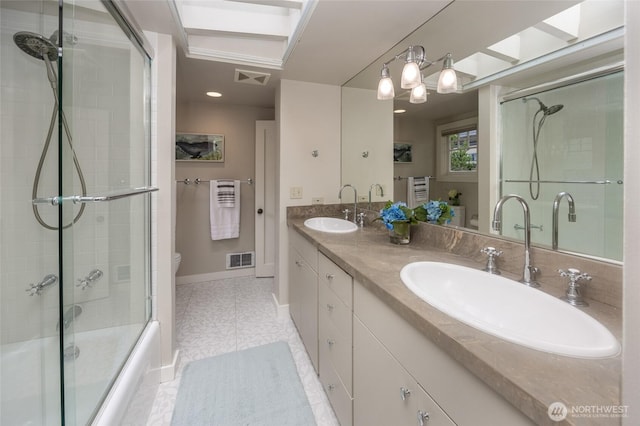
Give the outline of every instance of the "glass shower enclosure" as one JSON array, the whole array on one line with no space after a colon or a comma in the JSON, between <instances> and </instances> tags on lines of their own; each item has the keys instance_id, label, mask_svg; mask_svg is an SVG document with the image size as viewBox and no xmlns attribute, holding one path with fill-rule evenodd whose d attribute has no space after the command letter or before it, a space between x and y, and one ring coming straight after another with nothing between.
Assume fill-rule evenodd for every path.
<instances>
[{"instance_id":1,"label":"glass shower enclosure","mask_svg":"<svg viewBox=\"0 0 640 426\"><path fill-rule=\"evenodd\" d=\"M503 102L501 106L501 195L517 194L523 197L529 205L531 213L531 241L538 245L618 261L622 260L623 212L623 124L624 74L622 70L613 69L609 72L570 84ZM503 235L523 240L523 212L518 203L507 203L503 215Z\"/></svg>"},{"instance_id":2,"label":"glass shower enclosure","mask_svg":"<svg viewBox=\"0 0 640 426\"><path fill-rule=\"evenodd\" d=\"M150 193L155 189L150 186L150 57L114 4L106 1L1 0L0 5L0 184L1 188L0 207L0 425L70 425L91 423L150 317Z\"/></svg>"}]
</instances>

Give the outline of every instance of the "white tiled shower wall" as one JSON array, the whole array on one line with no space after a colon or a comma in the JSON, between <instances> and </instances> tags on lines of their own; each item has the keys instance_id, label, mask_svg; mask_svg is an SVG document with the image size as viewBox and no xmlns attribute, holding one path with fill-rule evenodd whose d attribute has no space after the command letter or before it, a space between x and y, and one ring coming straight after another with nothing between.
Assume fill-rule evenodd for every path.
<instances>
[{"instance_id":1,"label":"white tiled shower wall","mask_svg":"<svg viewBox=\"0 0 640 426\"><path fill-rule=\"evenodd\" d=\"M58 233L38 226L31 211L31 189L39 157L45 141L54 105L54 99L43 61L30 57L14 44L12 35L19 31L29 31L49 37L57 27L57 17L2 7L1 111L0 182L3 188L0 203L2 310L1 342L8 343L56 334L58 311L58 283L40 296L29 297L25 290L30 283L37 283L47 274L58 274ZM145 185L148 171L144 158L147 150L137 145L129 146L129 141L138 137L134 130L119 123L128 123L132 112L130 93L143 93L142 81L129 74L132 62L141 60L129 52L129 41L111 25L72 21L67 29L78 37L78 44L65 53L65 82L73 81L73 89L64 91L63 103L78 158L86 180L88 195L98 195L109 191ZM108 203L88 204L80 220L67 235L72 242L73 271L66 271L66 286L74 287L74 302L82 304L83 312L75 325L76 331L118 325L132 318L143 318L145 306L142 293L130 289L145 281L141 272L127 280L117 283L112 275L115 267L142 264L145 250L141 236L146 230L140 221L143 202L132 198ZM57 121L37 194L42 197L57 193ZM105 274L92 288L82 290L74 285L97 267ZM47 223L57 225L56 209L46 205L38 208ZM76 170L70 165L64 171L67 180L73 176L74 186L72 193L81 193Z\"/></svg>"}]
</instances>

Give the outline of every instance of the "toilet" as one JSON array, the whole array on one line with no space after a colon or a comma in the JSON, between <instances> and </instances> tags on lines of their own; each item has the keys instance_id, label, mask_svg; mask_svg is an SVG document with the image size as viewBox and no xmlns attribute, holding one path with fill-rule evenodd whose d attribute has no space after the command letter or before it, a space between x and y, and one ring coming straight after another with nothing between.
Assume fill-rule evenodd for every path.
<instances>
[{"instance_id":1,"label":"toilet","mask_svg":"<svg viewBox=\"0 0 640 426\"><path fill-rule=\"evenodd\" d=\"M181 254L179 253L174 253L174 272L177 272L180 266L181 260Z\"/></svg>"}]
</instances>

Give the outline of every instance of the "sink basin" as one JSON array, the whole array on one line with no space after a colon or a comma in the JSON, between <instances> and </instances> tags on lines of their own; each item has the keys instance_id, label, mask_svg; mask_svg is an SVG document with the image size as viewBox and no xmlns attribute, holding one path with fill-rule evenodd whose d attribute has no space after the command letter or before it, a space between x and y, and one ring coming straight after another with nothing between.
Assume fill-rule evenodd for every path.
<instances>
[{"instance_id":1,"label":"sink basin","mask_svg":"<svg viewBox=\"0 0 640 426\"><path fill-rule=\"evenodd\" d=\"M400 273L402 281L413 293L432 306L466 324L484 332L517 344L545 352L579 358L603 358L617 355L620 351L620 345L614 336L599 322L584 312L553 296L506 278L470 268L452 264L436 262L414 262L405 266Z\"/></svg>"},{"instance_id":2,"label":"sink basin","mask_svg":"<svg viewBox=\"0 0 640 426\"><path fill-rule=\"evenodd\" d=\"M356 231L358 228L355 223L342 219L329 217L316 217L305 220L304 225L307 227L317 231L332 233L347 233Z\"/></svg>"}]
</instances>

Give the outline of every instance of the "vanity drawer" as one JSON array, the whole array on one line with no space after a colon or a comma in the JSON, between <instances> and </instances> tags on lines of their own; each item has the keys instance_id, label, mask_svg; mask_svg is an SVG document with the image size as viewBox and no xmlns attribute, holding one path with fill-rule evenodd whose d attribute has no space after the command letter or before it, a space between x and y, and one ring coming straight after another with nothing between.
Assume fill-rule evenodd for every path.
<instances>
[{"instance_id":1,"label":"vanity drawer","mask_svg":"<svg viewBox=\"0 0 640 426\"><path fill-rule=\"evenodd\" d=\"M297 232L291 231L289 234L289 239L290 245L294 247L311 268L314 271L318 271L318 251L316 247Z\"/></svg>"},{"instance_id":2,"label":"vanity drawer","mask_svg":"<svg viewBox=\"0 0 640 426\"><path fill-rule=\"evenodd\" d=\"M347 330L338 330L328 316L324 313L320 313L318 341L320 365L319 367L321 372L327 368L334 369L344 384L349 394L352 395L352 361L353 345L351 327Z\"/></svg>"},{"instance_id":3,"label":"vanity drawer","mask_svg":"<svg viewBox=\"0 0 640 426\"><path fill-rule=\"evenodd\" d=\"M351 334L352 324L352 309L348 306L322 281L319 285L319 304L318 309L321 316L324 315L338 330L344 334Z\"/></svg>"},{"instance_id":4,"label":"vanity drawer","mask_svg":"<svg viewBox=\"0 0 640 426\"><path fill-rule=\"evenodd\" d=\"M318 268L319 280L324 283L337 294L348 307L353 307L353 296L352 277L335 264L325 256L319 252L318 259Z\"/></svg>"},{"instance_id":5,"label":"vanity drawer","mask_svg":"<svg viewBox=\"0 0 640 426\"><path fill-rule=\"evenodd\" d=\"M331 366L327 366L327 368L321 367L320 380L324 390L331 404L335 414L341 426L351 426L353 423L353 400L336 372Z\"/></svg>"}]
</instances>

